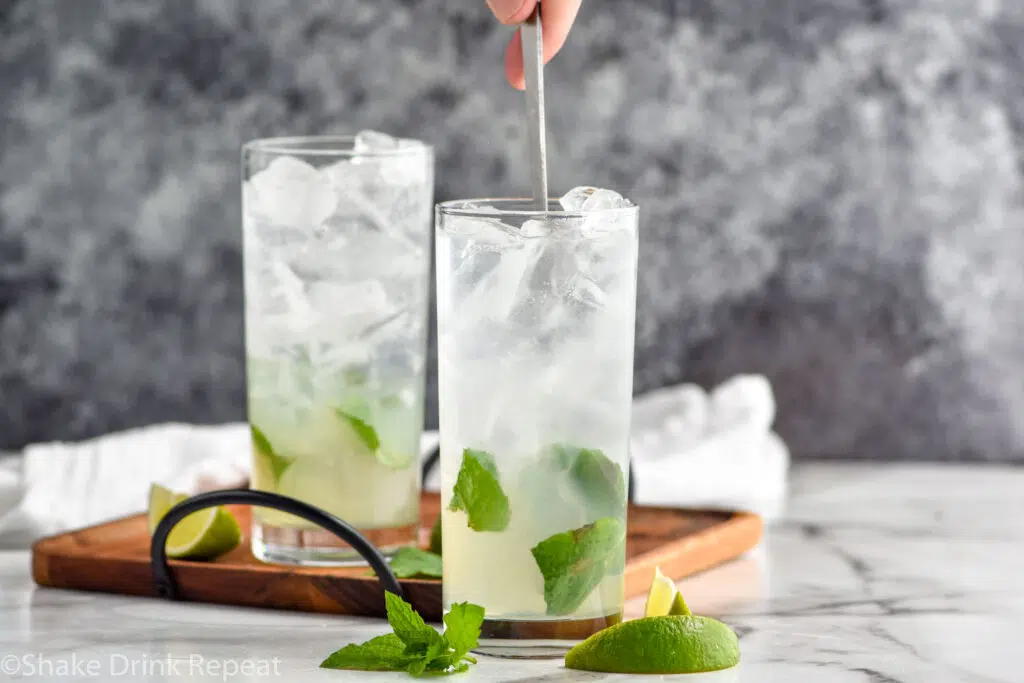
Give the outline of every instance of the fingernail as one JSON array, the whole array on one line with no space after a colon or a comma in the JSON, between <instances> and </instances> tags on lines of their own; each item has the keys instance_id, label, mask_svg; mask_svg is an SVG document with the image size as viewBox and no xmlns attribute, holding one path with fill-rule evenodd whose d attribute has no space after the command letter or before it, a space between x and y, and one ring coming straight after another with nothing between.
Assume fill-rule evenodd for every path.
<instances>
[{"instance_id":1,"label":"fingernail","mask_svg":"<svg viewBox=\"0 0 1024 683\"><path fill-rule=\"evenodd\" d=\"M517 13L525 4L525 0L487 0L487 3L493 12L500 21L507 21Z\"/></svg>"}]
</instances>

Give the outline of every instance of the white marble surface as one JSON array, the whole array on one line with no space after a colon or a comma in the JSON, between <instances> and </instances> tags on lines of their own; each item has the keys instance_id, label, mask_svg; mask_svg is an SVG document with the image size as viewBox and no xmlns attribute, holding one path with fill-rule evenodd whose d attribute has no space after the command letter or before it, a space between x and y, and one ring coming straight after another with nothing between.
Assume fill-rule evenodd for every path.
<instances>
[{"instance_id":1,"label":"white marble surface","mask_svg":"<svg viewBox=\"0 0 1024 683\"><path fill-rule=\"evenodd\" d=\"M753 682L1018 683L1024 679L1024 649L1019 642L1024 620L1024 469L972 466L840 464L812 464L795 469L789 513L755 554L680 583L694 611L720 617L740 633L743 662L736 670L701 676L671 677L693 683ZM317 670L317 663L334 648L384 632L381 621L183 604L36 588L29 577L27 552L0 553L0 679L174 681L196 680L371 681L411 680L406 676ZM485 658L458 681L592 681L624 678L566 671L558 661L517 662ZM251 674L231 672L232 666L251 667ZM635 600L627 607L634 615L641 605Z\"/></svg>"}]
</instances>

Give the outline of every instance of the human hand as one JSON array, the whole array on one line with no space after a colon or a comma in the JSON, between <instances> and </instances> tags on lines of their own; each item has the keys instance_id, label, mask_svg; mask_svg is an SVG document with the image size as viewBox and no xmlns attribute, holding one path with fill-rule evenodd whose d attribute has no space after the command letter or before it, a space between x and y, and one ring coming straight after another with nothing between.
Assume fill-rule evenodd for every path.
<instances>
[{"instance_id":1,"label":"human hand","mask_svg":"<svg viewBox=\"0 0 1024 683\"><path fill-rule=\"evenodd\" d=\"M543 0L543 4L538 0L486 0L494 15L504 24L513 25L521 23L529 17L540 2L543 27L543 51L545 64L562 48L583 0ZM518 30L507 47L505 62L506 77L512 86L521 90L525 88L522 47Z\"/></svg>"}]
</instances>

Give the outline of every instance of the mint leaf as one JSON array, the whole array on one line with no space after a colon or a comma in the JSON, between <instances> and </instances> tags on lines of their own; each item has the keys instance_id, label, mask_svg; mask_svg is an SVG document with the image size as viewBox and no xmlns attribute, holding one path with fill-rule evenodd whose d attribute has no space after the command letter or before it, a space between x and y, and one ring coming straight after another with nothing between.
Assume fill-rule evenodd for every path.
<instances>
[{"instance_id":1,"label":"mint leaf","mask_svg":"<svg viewBox=\"0 0 1024 683\"><path fill-rule=\"evenodd\" d=\"M393 593L386 592L385 597L388 619L395 633L379 636L362 644L349 645L333 653L320 664L324 668L361 670L370 671L406 671L414 676L429 675L445 675L464 672L475 659L467 654L468 650L476 646L484 613L483 608L466 603L455 604L445 617L446 631L443 635L427 624L411 606Z\"/></svg>"},{"instance_id":2,"label":"mint leaf","mask_svg":"<svg viewBox=\"0 0 1024 683\"><path fill-rule=\"evenodd\" d=\"M463 454L469 453L492 475L497 479L498 477L498 470L493 455L486 451L475 449L465 449Z\"/></svg>"},{"instance_id":3,"label":"mint leaf","mask_svg":"<svg viewBox=\"0 0 1024 683\"><path fill-rule=\"evenodd\" d=\"M403 671L417 659L404 654L405 645L395 633L376 637L362 644L350 644L332 653L320 664L320 668L337 669L347 669L369 671Z\"/></svg>"},{"instance_id":4,"label":"mint leaf","mask_svg":"<svg viewBox=\"0 0 1024 683\"><path fill-rule=\"evenodd\" d=\"M452 649L455 661L461 660L471 649L477 645L485 613L483 608L475 604L463 602L454 604L443 618L445 626L444 636Z\"/></svg>"},{"instance_id":5,"label":"mint leaf","mask_svg":"<svg viewBox=\"0 0 1024 683\"><path fill-rule=\"evenodd\" d=\"M391 559L390 564L393 573L399 578L427 577L442 578L442 558L437 554L412 547L403 547L397 551Z\"/></svg>"},{"instance_id":6,"label":"mint leaf","mask_svg":"<svg viewBox=\"0 0 1024 683\"><path fill-rule=\"evenodd\" d=\"M421 661L423 665L410 666L407 671L414 675L420 675L426 672L431 675L441 675L452 673L451 667L459 662L462 658L453 654L446 638L442 636L440 640L431 645Z\"/></svg>"},{"instance_id":7,"label":"mint leaf","mask_svg":"<svg viewBox=\"0 0 1024 683\"><path fill-rule=\"evenodd\" d=\"M609 566L617 566L624 547L625 525L617 517L605 517L578 529L553 535L538 544L531 551L544 579L544 594L548 615L566 615L575 611L609 571Z\"/></svg>"},{"instance_id":8,"label":"mint leaf","mask_svg":"<svg viewBox=\"0 0 1024 683\"><path fill-rule=\"evenodd\" d=\"M361 442L372 452L376 453L380 446L380 441L376 431L366 420L344 411L336 407L336 413L349 424Z\"/></svg>"},{"instance_id":9,"label":"mint leaf","mask_svg":"<svg viewBox=\"0 0 1024 683\"><path fill-rule=\"evenodd\" d=\"M550 446L551 459L556 469L560 471L566 471L570 469L576 461L580 453L583 449L566 444L555 443Z\"/></svg>"},{"instance_id":10,"label":"mint leaf","mask_svg":"<svg viewBox=\"0 0 1024 683\"><path fill-rule=\"evenodd\" d=\"M275 483L279 480L284 471L295 461L294 457L280 455L274 450L266 436L259 428L254 425L250 425L253 446L258 456L266 462L273 477Z\"/></svg>"},{"instance_id":11,"label":"mint leaf","mask_svg":"<svg viewBox=\"0 0 1024 683\"><path fill-rule=\"evenodd\" d=\"M429 551L438 555L442 555L442 531L441 516L438 516L431 530L429 545Z\"/></svg>"},{"instance_id":12,"label":"mint leaf","mask_svg":"<svg viewBox=\"0 0 1024 683\"><path fill-rule=\"evenodd\" d=\"M342 370L342 378L344 383L349 386L361 386L367 384L369 377L369 373L367 367L351 366Z\"/></svg>"},{"instance_id":13,"label":"mint leaf","mask_svg":"<svg viewBox=\"0 0 1024 683\"><path fill-rule=\"evenodd\" d=\"M334 407L335 412L351 429L363 446L372 453L380 463L392 469L399 470L406 469L415 461L415 455L408 452L404 453L383 447L377 431L370 423L371 408L366 401L359 399L350 399L345 404L345 408Z\"/></svg>"},{"instance_id":14,"label":"mint leaf","mask_svg":"<svg viewBox=\"0 0 1024 683\"><path fill-rule=\"evenodd\" d=\"M396 635L405 645L407 654L413 654L422 655L428 651L432 645L441 640L441 635L432 627L426 624L421 616L406 602L393 593L386 592L385 597L387 616L388 620Z\"/></svg>"},{"instance_id":15,"label":"mint leaf","mask_svg":"<svg viewBox=\"0 0 1024 683\"><path fill-rule=\"evenodd\" d=\"M598 449L574 449L578 452L569 470L571 479L586 501L594 517L617 516L624 516L627 496L625 481L621 468Z\"/></svg>"},{"instance_id":16,"label":"mint leaf","mask_svg":"<svg viewBox=\"0 0 1024 683\"><path fill-rule=\"evenodd\" d=\"M489 531L500 532L507 528L510 516L509 501L501 487L493 456L484 451L466 448L463 452L463 458L449 506L450 511L466 511L468 518L468 526L475 531Z\"/></svg>"}]
</instances>

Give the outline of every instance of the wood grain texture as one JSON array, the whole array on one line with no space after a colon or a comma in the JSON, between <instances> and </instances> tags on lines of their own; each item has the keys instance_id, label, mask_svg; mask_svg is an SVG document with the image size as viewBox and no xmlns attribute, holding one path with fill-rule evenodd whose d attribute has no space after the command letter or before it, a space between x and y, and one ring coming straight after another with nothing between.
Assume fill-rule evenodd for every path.
<instances>
[{"instance_id":1,"label":"wood grain texture","mask_svg":"<svg viewBox=\"0 0 1024 683\"><path fill-rule=\"evenodd\" d=\"M249 507L230 506L246 533L241 546L212 562L171 561L183 600L336 614L384 616L383 590L366 567L300 567L266 564L254 559L249 549ZM631 506L628 521L626 596L631 597L646 592L655 565L676 580L733 559L757 545L762 533L761 518L751 514ZM32 569L34 581L41 586L155 597L149 561L149 537L145 515L138 515L79 530L41 539L32 548ZM439 621L443 610L440 580L406 579L401 582L413 607L429 620ZM423 494L420 509L424 523L421 541L440 512L437 494Z\"/></svg>"}]
</instances>

